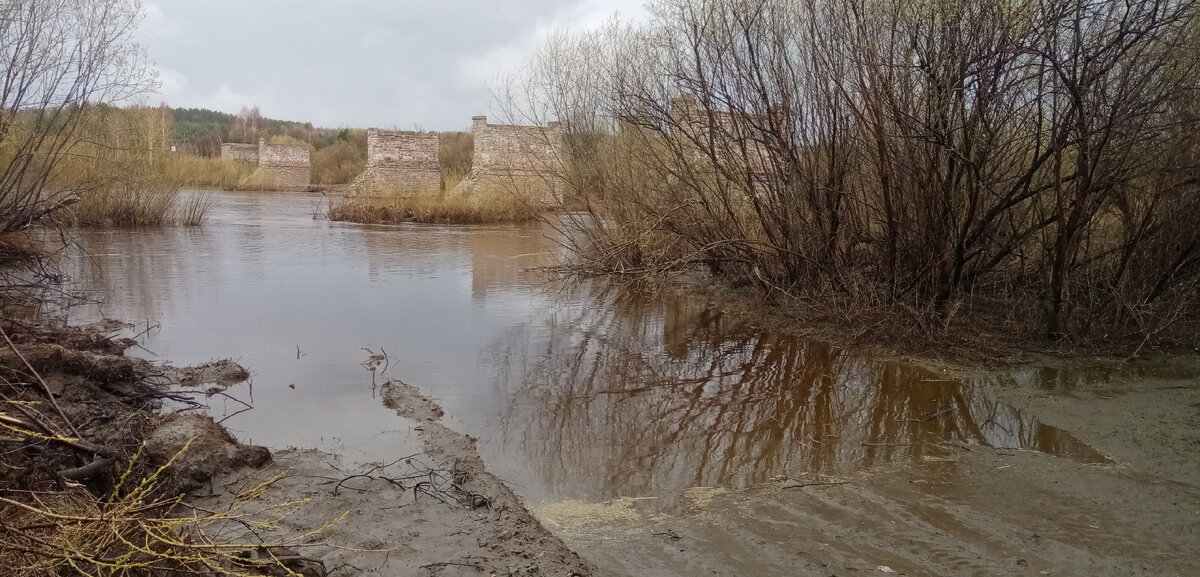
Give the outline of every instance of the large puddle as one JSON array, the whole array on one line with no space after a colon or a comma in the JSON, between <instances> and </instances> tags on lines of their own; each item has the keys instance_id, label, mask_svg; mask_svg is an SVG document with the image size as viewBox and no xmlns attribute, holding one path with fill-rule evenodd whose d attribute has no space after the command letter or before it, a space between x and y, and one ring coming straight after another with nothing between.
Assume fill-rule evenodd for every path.
<instances>
[{"instance_id":1,"label":"large puddle","mask_svg":"<svg viewBox=\"0 0 1200 577\"><path fill-rule=\"evenodd\" d=\"M398 378L423 390L443 404L453 426L476 437L489 467L533 503L571 499L595 502L621 497L655 497L668 506L692 486L745 487L782 475L821 474L844 475L890 463L938 459L947 443L1032 449L1086 462L1104 462L1104 457L1067 434L991 398L986 384L960 383L922 368L862 357L850 352L733 323L702 303L684 298L620 293L594 285L564 286L546 280L531 268L553 262L556 246L541 227L358 226L313 219L322 202L319 194L221 193L211 219L203 227L81 232L79 241L87 256L76 261L73 273L79 287L104 304L78 307L73 316L81 323L107 316L137 323L146 356L186 365L231 356L253 371L253 409L224 421L244 440L274 447L307 446L342 452L358 461L385 460L413 451L415 443L409 424L382 405L361 362L372 352L388 352L389 369L373 379ZM241 408L216 402L212 410L219 415ZM250 400L251 386L234 392Z\"/></svg>"}]
</instances>

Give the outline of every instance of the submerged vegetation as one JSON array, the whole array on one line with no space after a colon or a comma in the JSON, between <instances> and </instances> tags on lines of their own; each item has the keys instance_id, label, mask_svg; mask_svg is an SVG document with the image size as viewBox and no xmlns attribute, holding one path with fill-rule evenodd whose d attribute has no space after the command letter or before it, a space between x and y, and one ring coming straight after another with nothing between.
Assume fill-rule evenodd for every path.
<instances>
[{"instance_id":1,"label":"submerged vegetation","mask_svg":"<svg viewBox=\"0 0 1200 577\"><path fill-rule=\"evenodd\" d=\"M1161 0L1040 2L862 0L657 0L648 24L611 23L599 31L556 35L535 57L523 82L510 90L510 116L534 121L563 120L571 159L562 166L570 192L565 201L584 209L567 217L580 271L658 274L701 269L733 286L747 286L812 318L828 318L887 340L939 339L966 329L980 337L1111 342L1136 353L1147 343L1195 343L1199 316L1200 231L1187 216L1200 211L1200 142L1195 137L1200 120L1198 2Z\"/></svg>"}]
</instances>

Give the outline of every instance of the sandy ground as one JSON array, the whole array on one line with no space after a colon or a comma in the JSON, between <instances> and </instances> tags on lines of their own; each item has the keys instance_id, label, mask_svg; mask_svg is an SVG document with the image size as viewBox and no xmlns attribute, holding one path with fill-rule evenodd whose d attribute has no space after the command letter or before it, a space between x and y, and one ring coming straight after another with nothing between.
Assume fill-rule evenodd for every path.
<instances>
[{"instance_id":1,"label":"sandy ground","mask_svg":"<svg viewBox=\"0 0 1200 577\"><path fill-rule=\"evenodd\" d=\"M1141 475L1200 487L1200 379L1126 378L1118 377L1084 383L1069 391L1057 392L1025 387L1008 387L998 389L998 397L1012 405L1035 412L1040 421L1070 431L1101 452L1124 464L1127 472L1139 471Z\"/></svg>"},{"instance_id":2,"label":"sandy ground","mask_svg":"<svg viewBox=\"0 0 1200 577\"><path fill-rule=\"evenodd\" d=\"M256 531L257 537L269 541L284 541L295 536L310 535L287 545L303 556L321 561L328 575L450 576L505 575L585 576L595 574L595 569L542 527L503 483L485 471L472 438L455 432L441 424L442 410L413 387L394 381L383 388L385 402L401 416L412 421L425 449L422 454L400 457L394 462L348 470L337 456L313 450L289 450L275 453L272 465L259 469L245 469L218 477L192 500L195 505L211 511L225 511L237 506L239 496L266 483L266 488L254 502L254 522L270 521L267 528ZM243 525L234 522L222 530L238 534Z\"/></svg>"},{"instance_id":3,"label":"sandy ground","mask_svg":"<svg viewBox=\"0 0 1200 577\"><path fill-rule=\"evenodd\" d=\"M947 446L943 457L844 479L786 479L737 493L695 488L682 508L670 511L654 511L653 503L622 499L601 505L557 504L541 508L537 515L569 545L602 568L623 575L852 575L889 574L954 576L959 575L1200 575L1200 382L1149 380L1079 392L1069 397L1021 389L1001 390L1002 396L1050 424L1061 426L1113 459L1113 464L1089 465L1042 453L975 446Z\"/></svg>"}]
</instances>

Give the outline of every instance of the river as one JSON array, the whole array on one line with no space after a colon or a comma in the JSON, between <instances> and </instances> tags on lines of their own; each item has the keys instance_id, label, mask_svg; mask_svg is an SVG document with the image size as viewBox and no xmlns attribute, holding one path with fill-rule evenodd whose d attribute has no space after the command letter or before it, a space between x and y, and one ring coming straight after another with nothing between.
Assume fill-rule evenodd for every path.
<instances>
[{"instance_id":1,"label":"river","mask_svg":"<svg viewBox=\"0 0 1200 577\"><path fill-rule=\"evenodd\" d=\"M933 371L739 324L701 300L677 294L641 294L593 282L564 283L537 270L557 261L552 229L539 225L472 227L418 225L366 226L321 220L323 197L315 194L216 192L211 218L201 227L81 231L71 271L76 289L95 301L73 309L73 321L86 322L106 317L137 323L125 333L140 334L138 355L184 365L231 357L252 371L251 385L230 390L255 407L223 421L242 441L274 447L313 447L341 453L361 463L391 459L414 451L413 425L382 405L376 386L397 378L422 390L445 408L450 426L475 437L486 463L536 510L562 503L601 504L620 499L647 500L641 508L668 514L694 503L695 490L737 491L782 478L839 479L908 463L952 461L954 451L976 447L1040 451L1077 463L1102 464L1108 459L1074 437L992 397L988 380L961 382ZM214 397L211 412L221 419L243 407ZM386 353L387 362L373 373L362 364L369 355Z\"/></svg>"}]
</instances>

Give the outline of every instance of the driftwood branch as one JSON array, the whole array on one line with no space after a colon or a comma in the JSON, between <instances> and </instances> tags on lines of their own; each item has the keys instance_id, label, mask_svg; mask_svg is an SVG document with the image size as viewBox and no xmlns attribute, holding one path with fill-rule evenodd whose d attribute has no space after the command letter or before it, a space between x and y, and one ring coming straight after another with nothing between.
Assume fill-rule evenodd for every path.
<instances>
[{"instance_id":1,"label":"driftwood branch","mask_svg":"<svg viewBox=\"0 0 1200 577\"><path fill-rule=\"evenodd\" d=\"M98 475L106 473L111 473L116 460L113 458L97 457L89 464L79 467L59 471L58 475L64 479L77 481L89 479Z\"/></svg>"}]
</instances>

